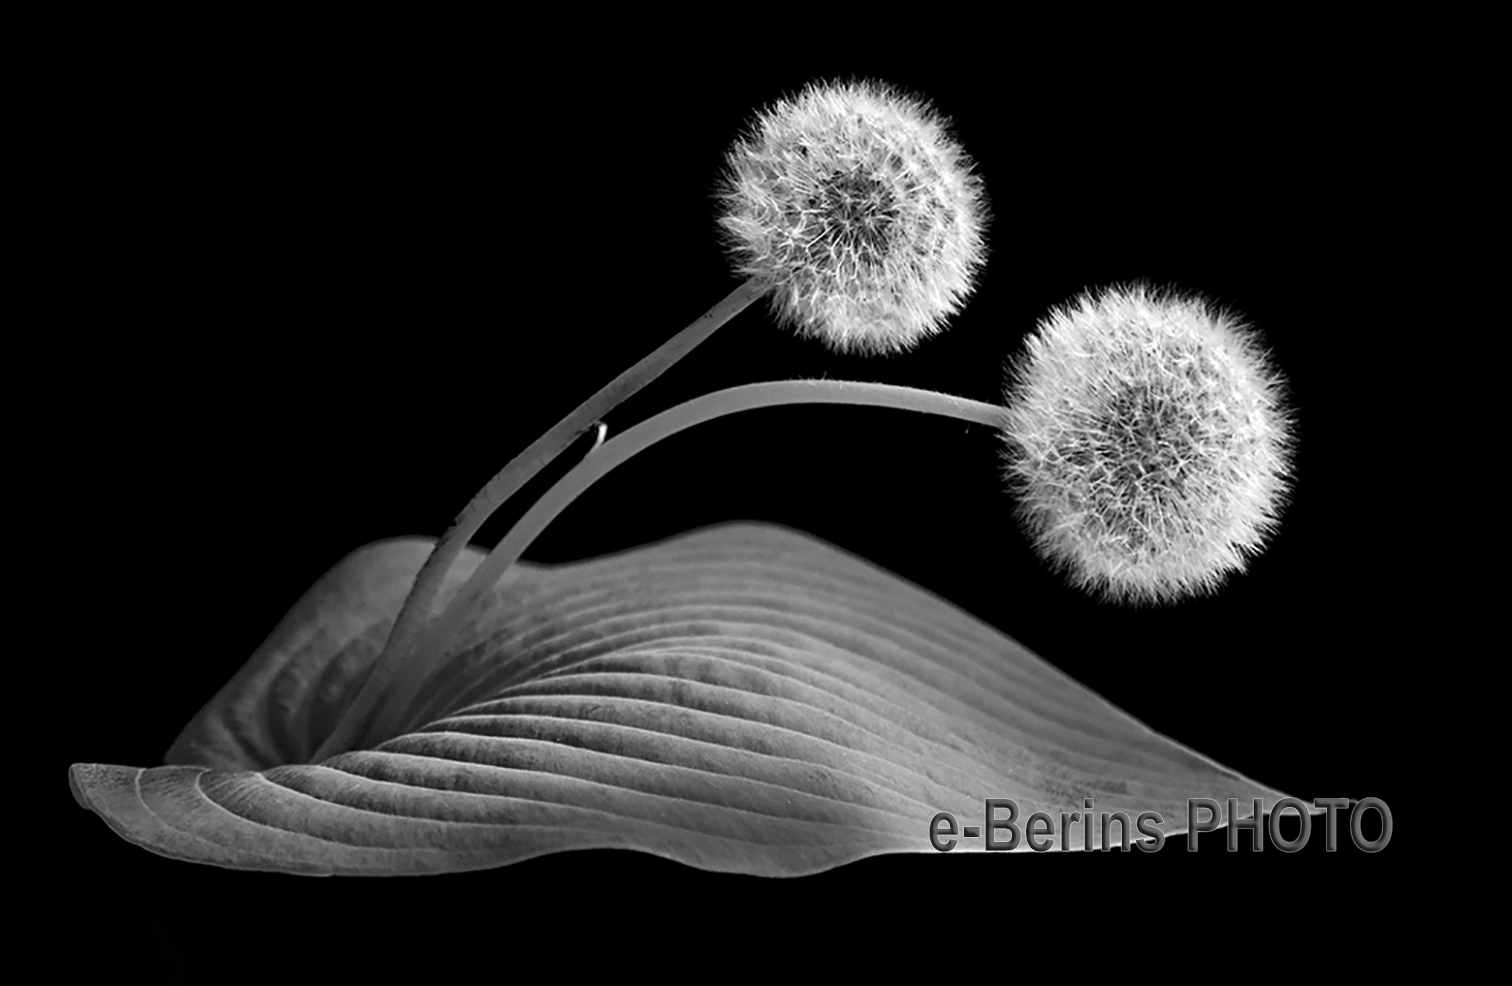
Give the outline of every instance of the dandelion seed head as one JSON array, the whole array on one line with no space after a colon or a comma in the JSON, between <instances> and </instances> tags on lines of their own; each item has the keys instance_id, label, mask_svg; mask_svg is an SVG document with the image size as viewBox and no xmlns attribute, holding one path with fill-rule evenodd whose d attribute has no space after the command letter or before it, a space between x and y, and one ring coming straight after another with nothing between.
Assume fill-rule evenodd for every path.
<instances>
[{"instance_id":1,"label":"dandelion seed head","mask_svg":"<svg viewBox=\"0 0 1512 986\"><path fill-rule=\"evenodd\" d=\"M720 188L722 233L740 275L767 280L777 317L805 334L820 337L837 350L896 353L937 331L961 308L985 259L986 196L967 156L948 135L946 123L928 104L879 82L813 83L792 100L782 100L758 114L747 135L732 147Z\"/></svg>"},{"instance_id":2,"label":"dandelion seed head","mask_svg":"<svg viewBox=\"0 0 1512 986\"><path fill-rule=\"evenodd\" d=\"M1005 436L1008 479L1018 498L1017 515L1042 557L1065 573L1072 584L1115 602L1163 603L1212 592L1260 551L1277 526L1288 493L1293 448L1292 419L1285 402L1284 382L1250 329L1232 314L1216 311L1202 300L1133 286L1084 295L1042 320L1009 370Z\"/></svg>"}]
</instances>

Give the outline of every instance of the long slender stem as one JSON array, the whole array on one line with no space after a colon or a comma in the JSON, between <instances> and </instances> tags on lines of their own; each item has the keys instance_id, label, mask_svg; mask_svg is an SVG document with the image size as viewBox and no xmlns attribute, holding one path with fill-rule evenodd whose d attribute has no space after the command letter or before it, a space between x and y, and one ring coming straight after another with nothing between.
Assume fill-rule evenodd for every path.
<instances>
[{"instance_id":1,"label":"long slender stem","mask_svg":"<svg viewBox=\"0 0 1512 986\"><path fill-rule=\"evenodd\" d=\"M469 503L427 558L400 611L372 673L318 753L320 759L334 749L348 749L390 687L399 668L410 666L412 648L426 623L444 579L462 551L484 522L527 482L612 409L647 385L765 293L768 286L758 278L744 282L704 315L599 390L507 464Z\"/></svg>"},{"instance_id":2,"label":"long slender stem","mask_svg":"<svg viewBox=\"0 0 1512 986\"><path fill-rule=\"evenodd\" d=\"M1004 412L1001 407L934 392L882 384L823 380L802 380L755 384L722 390L685 403L646 420L594 450L532 506L456 594L446 612L430 623L388 692L366 738L373 744L399 734L414 724L405 721L404 706L414 696L457 631L483 595L490 592L507 569L559 513L593 483L637 453L685 428L743 410L799 403L865 404L938 414L1001 428ZM326 745L315 756L316 762L340 750Z\"/></svg>"}]
</instances>

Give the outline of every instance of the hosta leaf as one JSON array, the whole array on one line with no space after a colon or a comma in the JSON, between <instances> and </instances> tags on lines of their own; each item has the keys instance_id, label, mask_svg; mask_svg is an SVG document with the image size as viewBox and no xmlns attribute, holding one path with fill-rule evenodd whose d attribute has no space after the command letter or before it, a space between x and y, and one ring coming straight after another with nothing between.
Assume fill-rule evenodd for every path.
<instances>
[{"instance_id":1,"label":"hosta leaf","mask_svg":"<svg viewBox=\"0 0 1512 986\"><path fill-rule=\"evenodd\" d=\"M1015 798L1023 813L1074 811L1092 797L1097 811L1160 812L1165 833L1184 832L1187 797L1239 798L1243 817L1254 797L1271 804L1283 797L1152 732L993 628L886 572L807 537L770 526L740 525L712 529L613 557L561 567L513 569L410 702L412 730L376 746L305 764L364 680L429 543L393 541L358 550L311 589L239 675L193 721L157 769L79 763L70 771L74 794L123 837L164 855L220 865L308 873L417 873L494 867L555 850L613 846L646 851L709 869L773 875L805 874L885 851L929 851L928 826L937 811L951 811L962 824L981 824L984 798ZM471 552L452 575L451 592L480 559ZM1069 845L1080 847L1082 825L1073 825ZM957 851L982 848L978 839L961 841Z\"/></svg>"}]
</instances>

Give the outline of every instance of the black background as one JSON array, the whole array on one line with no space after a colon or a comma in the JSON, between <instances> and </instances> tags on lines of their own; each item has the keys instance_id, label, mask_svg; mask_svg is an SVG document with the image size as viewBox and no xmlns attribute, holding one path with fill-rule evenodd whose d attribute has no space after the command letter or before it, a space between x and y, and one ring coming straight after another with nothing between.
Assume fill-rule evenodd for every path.
<instances>
[{"instance_id":1,"label":"black background","mask_svg":"<svg viewBox=\"0 0 1512 986\"><path fill-rule=\"evenodd\" d=\"M674 933L689 925L773 937L891 913L963 922L990 900L1008 909L1094 895L1116 914L1192 915L1193 899L1252 901L1259 888L1362 887L1387 878L1404 854L1403 711L1410 685L1393 672L1417 611L1401 603L1417 582L1384 503L1404 483L1369 405L1388 384L1400 329L1360 297L1384 297L1402 211L1382 207L1396 101L1389 76L1331 72L1323 59L1214 63L1200 75L982 66L886 58L725 71L700 53L558 52L537 64L397 39L373 48L333 36L313 45L216 42L122 59L78 101L71 243L59 259L80 274L59 310L94 320L39 417L66 440L51 476L63 515L83 519L62 551L81 605L59 628L80 649L69 668L55 792L74 886L72 922L181 973L230 940L405 943L382 930L406 914L406 936L498 925L512 936ZM1005 362L1048 309L1087 289L1138 279L1202 294L1255 324L1289 383L1299 439L1294 495L1271 547L1215 596L1161 609L1119 609L1076 593L1040 564L1012 523L995 434L975 425L870 408L795 407L740 414L666 440L592 488L526 554L530 561L565 564L738 519L786 524L871 560L991 623L1150 726L1242 773L1297 797L1382 797L1397 810L1395 839L1384 853L1323 852L1321 829L1303 853L1226 854L1221 832L1185 849L1060 859L922 854L875 858L798 881L729 877L630 852L570 852L491 871L417 880L311 880L193 866L131 847L65 796L62 767L75 761L154 766L189 718L234 673L308 586L349 551L380 538L437 534L502 463L609 379L715 303L737 284L717 243L712 189L726 149L756 108L812 79L855 72L928 95L976 162L991 201L990 258L978 291L947 331L899 357L842 356L776 327L763 303L746 312L610 418L611 432L720 386L797 377L879 380L997 401ZM491 545L531 499L528 490L482 532Z\"/></svg>"}]
</instances>

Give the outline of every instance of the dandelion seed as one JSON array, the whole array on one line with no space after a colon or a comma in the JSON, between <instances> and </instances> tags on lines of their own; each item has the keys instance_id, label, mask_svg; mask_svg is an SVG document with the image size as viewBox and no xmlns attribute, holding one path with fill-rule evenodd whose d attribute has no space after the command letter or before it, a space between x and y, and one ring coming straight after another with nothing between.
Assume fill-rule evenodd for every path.
<instances>
[{"instance_id":1,"label":"dandelion seed","mask_svg":"<svg viewBox=\"0 0 1512 986\"><path fill-rule=\"evenodd\" d=\"M770 283L772 304L780 319L840 350L900 351L941 328L968 296L985 257L986 196L967 156L949 137L945 122L926 104L877 82L811 84L795 100L781 101L758 115L750 133L731 150L720 196L727 212L720 222L739 273Z\"/></svg>"},{"instance_id":2,"label":"dandelion seed","mask_svg":"<svg viewBox=\"0 0 1512 986\"><path fill-rule=\"evenodd\" d=\"M1139 286L1083 296L1042 320L1021 358L1010 365L1006 436L1009 479L1019 499L1018 516L1044 559L1066 572L1072 583L1116 601L1167 602L1215 590L1230 573L1241 571L1275 530L1288 490L1292 445L1289 413L1283 402L1284 383L1249 329L1231 315L1215 312L1200 299L1156 293Z\"/></svg>"}]
</instances>

